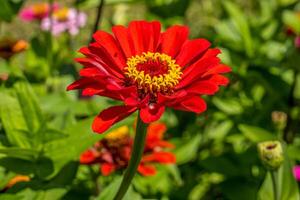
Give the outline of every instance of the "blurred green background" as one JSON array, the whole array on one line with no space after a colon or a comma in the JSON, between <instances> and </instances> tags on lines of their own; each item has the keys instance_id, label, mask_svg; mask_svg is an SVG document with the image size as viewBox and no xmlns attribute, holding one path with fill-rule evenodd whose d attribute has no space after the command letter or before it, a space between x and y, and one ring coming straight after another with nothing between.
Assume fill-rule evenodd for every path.
<instances>
[{"instance_id":1,"label":"blurred green background","mask_svg":"<svg viewBox=\"0 0 300 200\"><path fill-rule=\"evenodd\" d=\"M292 167L300 163L300 45L295 44L295 39L300 33L300 17L295 13L300 12L300 3L296 0L132 0L105 0L98 28L110 32L113 25L121 24L126 25L132 20L159 20L163 25L163 29L175 24L184 24L190 27L190 38L204 37L222 50L221 58L224 63L232 67L233 72L229 75L230 85L213 97L204 97L208 104L208 110L201 115L167 110L161 120L168 125L167 138L177 146L173 151L178 159L176 165L158 166L159 172L151 178L137 175L125 199L132 200L146 199L179 200L256 200L273 200L271 179L260 162L256 147L257 143L266 140L282 140L285 160L279 171L279 183L281 190L280 200L299 200L298 184L292 173ZM0 4L0 41L7 38L24 39L29 43L28 49L8 59L0 59L0 129L0 200L28 199L49 200L62 199L66 200L87 199L111 200L120 180L121 172L106 177L99 175L99 166L81 166L78 161L81 153L106 135L93 134L90 127L94 117L101 110L117 102L103 98L83 98L76 92L66 92L66 86L78 77L77 73L81 66L72 60L80 55L76 52L79 48L88 44L91 38L100 0L79 0L55 1L60 4L77 9L88 14L87 25L81 29L79 35L73 36L66 33L56 37L40 30L39 25L33 22L23 22L18 16L19 9L42 1L2 0ZM27 175L31 181L18 183L7 189L7 183L17 175ZM136 116L132 116L115 126L127 125L131 128ZM51 57L49 61L49 50Z\"/></svg>"}]
</instances>

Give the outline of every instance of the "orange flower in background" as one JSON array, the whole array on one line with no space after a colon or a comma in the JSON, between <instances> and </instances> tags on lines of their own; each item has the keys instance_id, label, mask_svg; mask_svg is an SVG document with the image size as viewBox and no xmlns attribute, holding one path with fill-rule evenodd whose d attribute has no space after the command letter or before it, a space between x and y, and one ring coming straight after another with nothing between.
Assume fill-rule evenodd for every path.
<instances>
[{"instance_id":1,"label":"orange flower in background","mask_svg":"<svg viewBox=\"0 0 300 200\"><path fill-rule=\"evenodd\" d=\"M26 182L30 181L30 180L29 176L21 175L17 175L11 179L5 187L4 190L6 190L10 188L16 184L20 182Z\"/></svg>"},{"instance_id":2,"label":"orange flower in background","mask_svg":"<svg viewBox=\"0 0 300 200\"><path fill-rule=\"evenodd\" d=\"M12 56L25 50L28 48L28 44L26 41L22 40L17 40L9 38L5 38L0 40L0 57L6 59L8 59L12 57Z\"/></svg>"},{"instance_id":3,"label":"orange flower in background","mask_svg":"<svg viewBox=\"0 0 300 200\"><path fill-rule=\"evenodd\" d=\"M206 102L200 97L203 95L214 95L218 90L220 85L227 85L229 80L221 74L232 71L229 67L222 64L217 56L221 51L216 48L209 48L211 43L204 39L200 39L188 40L189 27L176 25L169 28L164 32L161 32L161 24L156 21L151 22L141 21L134 21L129 24L128 28L121 26L114 26L112 29L113 35L102 31L97 31L94 35L95 42L92 43L87 47L80 48L80 52L86 57L75 59L85 67L80 72L81 78L68 86L67 90L82 89L82 94L88 96L98 95L107 97L124 102L124 105L116 106L111 107L101 112L95 119L93 123L92 128L95 132L100 133L104 132L115 123L125 118L137 110L140 110L140 117L144 123L148 123L158 120L164 112L165 107L170 107L175 109L197 113L203 113L206 109Z\"/></svg>"},{"instance_id":4,"label":"orange flower in background","mask_svg":"<svg viewBox=\"0 0 300 200\"><path fill-rule=\"evenodd\" d=\"M106 176L117 170L126 168L130 159L130 155L132 147L133 139L129 134L129 130L127 126L123 126L111 132L102 140L98 142L91 148L81 154L80 159L80 163L89 165L92 164L100 164L100 168L102 175ZM146 146L145 147L141 162L138 167L138 172L145 176L155 175L156 171L155 164L171 164L176 162L175 154L165 151L166 148L173 148L174 145L162 139L166 129L165 124L161 123L154 123L149 125L147 132Z\"/></svg>"}]
</instances>

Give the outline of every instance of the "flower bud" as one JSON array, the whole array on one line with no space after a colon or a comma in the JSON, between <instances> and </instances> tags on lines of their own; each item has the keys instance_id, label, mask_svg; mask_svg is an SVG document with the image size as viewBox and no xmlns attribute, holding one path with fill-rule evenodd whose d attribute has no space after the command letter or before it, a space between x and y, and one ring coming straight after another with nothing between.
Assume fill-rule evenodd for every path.
<instances>
[{"instance_id":1,"label":"flower bud","mask_svg":"<svg viewBox=\"0 0 300 200\"><path fill-rule=\"evenodd\" d=\"M287 114L283 112L279 111L273 111L271 115L272 116L272 120L277 129L282 130L285 128L287 120Z\"/></svg>"},{"instance_id":2,"label":"flower bud","mask_svg":"<svg viewBox=\"0 0 300 200\"><path fill-rule=\"evenodd\" d=\"M258 144L258 149L260 158L262 162L266 167L267 169L272 170L276 170L280 167L284 160L282 147L280 142L278 141L265 141L267 142L262 142Z\"/></svg>"}]
</instances>

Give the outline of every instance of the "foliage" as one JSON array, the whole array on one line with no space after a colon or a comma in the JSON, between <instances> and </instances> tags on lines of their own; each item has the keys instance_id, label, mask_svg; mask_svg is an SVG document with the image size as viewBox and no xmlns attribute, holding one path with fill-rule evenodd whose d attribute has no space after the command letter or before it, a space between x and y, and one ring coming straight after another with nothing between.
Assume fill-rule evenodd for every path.
<instances>
[{"instance_id":1,"label":"foliage","mask_svg":"<svg viewBox=\"0 0 300 200\"><path fill-rule=\"evenodd\" d=\"M261 163L256 148L257 143L266 140L279 140L284 144L285 160L279 171L279 182L282 200L299 199L299 187L292 174L292 167L300 162L300 120L300 52L294 44L295 35L290 36L286 34L287 28L292 28L296 34L300 34L300 20L294 13L300 9L300 4L295 0L253 0L249 1L235 0L202 0L157 0L153 1L139 0L106 0L103 9L100 27L108 32L114 24L126 24L133 19L161 20L165 28L172 24L186 24L191 28L191 37L204 37L222 49L221 60L232 68L231 85L213 97L207 96L208 110L200 115L170 110L167 110L162 119L168 126L167 137L176 147L171 151L176 155L177 161L176 165L159 165L157 175L150 177L136 175L132 185L124 199L172 199L207 200L218 199L235 200L274 199L271 178ZM115 102L101 97L93 98L83 98L77 92L65 92L66 86L74 80L80 67L72 60L79 56L75 51L89 42L99 0L66 1L65 3L88 13L88 24L76 37L65 34L55 38L46 32L41 32L36 23L21 24L17 15L25 1L8 0L0 2L0 36L12 36L27 39L31 45L26 51L7 60L0 59L0 199L73 199L112 199L120 183L122 171L116 172L109 176L101 176L98 166L84 166L79 164L80 154L106 136L93 133L90 126L95 115L108 106L117 104ZM9 188L5 188L11 179L17 175L25 175L30 177L30 182L20 182ZM114 128L125 125L133 129L135 115L112 127ZM1 80L2 74L8 75L8 80ZM283 117L279 117L275 111L280 111ZM26 1L27 6L35 1Z\"/></svg>"}]
</instances>

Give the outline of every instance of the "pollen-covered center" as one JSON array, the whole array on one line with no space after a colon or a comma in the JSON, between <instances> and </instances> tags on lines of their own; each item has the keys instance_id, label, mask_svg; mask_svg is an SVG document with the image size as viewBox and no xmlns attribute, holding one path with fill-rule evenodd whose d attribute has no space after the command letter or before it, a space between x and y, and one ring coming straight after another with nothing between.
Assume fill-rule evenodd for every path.
<instances>
[{"instance_id":1,"label":"pollen-covered center","mask_svg":"<svg viewBox=\"0 0 300 200\"><path fill-rule=\"evenodd\" d=\"M127 60L127 67L125 67L125 73L130 80L137 85L139 90L141 90L146 93L150 93L154 94L160 92L166 94L172 92L174 87L178 84L181 77L182 72L181 71L181 67L169 56L165 54L161 53L156 53L148 52L141 55L137 55L132 57Z\"/></svg>"}]
</instances>

